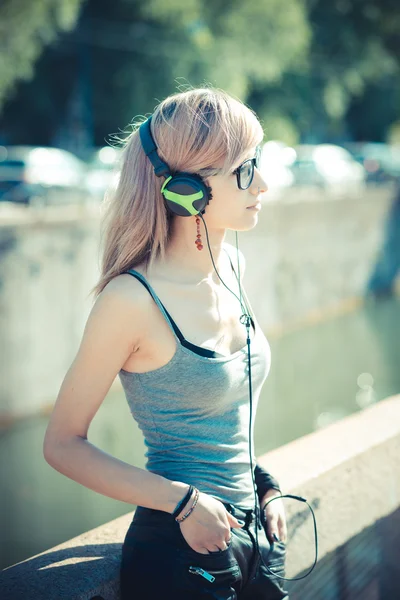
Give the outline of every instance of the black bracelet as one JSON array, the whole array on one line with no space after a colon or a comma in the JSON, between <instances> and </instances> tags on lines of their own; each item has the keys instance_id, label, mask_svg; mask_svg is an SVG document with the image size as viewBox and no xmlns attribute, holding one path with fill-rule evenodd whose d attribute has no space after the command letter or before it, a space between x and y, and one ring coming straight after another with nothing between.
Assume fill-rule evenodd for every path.
<instances>
[{"instance_id":1,"label":"black bracelet","mask_svg":"<svg viewBox=\"0 0 400 600\"><path fill-rule=\"evenodd\" d=\"M257 494L260 501L261 501L267 491L271 489L277 489L281 493L282 493L279 486L279 483L273 476L257 463L254 472L254 477L257 490Z\"/></svg>"},{"instance_id":2,"label":"black bracelet","mask_svg":"<svg viewBox=\"0 0 400 600\"><path fill-rule=\"evenodd\" d=\"M194 485L190 485L189 490L184 497L177 505L173 513L172 512L172 517L176 518L178 516L182 509L186 504L189 500L192 494L194 489Z\"/></svg>"}]
</instances>

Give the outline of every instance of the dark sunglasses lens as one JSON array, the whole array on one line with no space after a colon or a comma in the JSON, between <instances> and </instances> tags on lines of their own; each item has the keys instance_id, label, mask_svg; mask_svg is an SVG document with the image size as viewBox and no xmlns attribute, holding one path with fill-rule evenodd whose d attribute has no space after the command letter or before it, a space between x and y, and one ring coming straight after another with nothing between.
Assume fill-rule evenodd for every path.
<instances>
[{"instance_id":1,"label":"dark sunglasses lens","mask_svg":"<svg viewBox=\"0 0 400 600\"><path fill-rule=\"evenodd\" d=\"M250 186L253 176L254 169L254 165L252 160L249 160L244 163L243 164L240 169L240 185L241 189L246 189Z\"/></svg>"}]
</instances>

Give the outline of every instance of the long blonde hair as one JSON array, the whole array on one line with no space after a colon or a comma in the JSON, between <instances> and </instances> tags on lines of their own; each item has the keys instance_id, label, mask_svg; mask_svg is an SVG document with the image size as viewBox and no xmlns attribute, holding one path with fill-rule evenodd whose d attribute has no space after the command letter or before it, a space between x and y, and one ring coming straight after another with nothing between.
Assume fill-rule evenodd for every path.
<instances>
[{"instance_id":1,"label":"long blonde hair","mask_svg":"<svg viewBox=\"0 0 400 600\"><path fill-rule=\"evenodd\" d=\"M161 159L165 161L173 172L182 171L200 174L205 179L217 171L225 175L243 159L249 150L262 142L263 130L254 112L239 100L234 98L224 91L213 87L203 87L173 94L164 99L155 109L152 117L151 130ZM153 167L142 148L138 128L145 119L141 118L132 124L132 131L122 142L119 181L115 192L105 199L101 224L101 239L103 243L100 280L89 292L97 296L112 278L142 262L145 273L157 257L164 258L171 229L172 215L168 212L160 190L163 180L155 175ZM216 164L223 164L222 168L216 169Z\"/></svg>"}]
</instances>

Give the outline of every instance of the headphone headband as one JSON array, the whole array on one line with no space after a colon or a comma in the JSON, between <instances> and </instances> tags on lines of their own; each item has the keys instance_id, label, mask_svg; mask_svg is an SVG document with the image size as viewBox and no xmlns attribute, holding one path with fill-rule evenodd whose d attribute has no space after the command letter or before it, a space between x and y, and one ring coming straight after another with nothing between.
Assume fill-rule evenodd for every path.
<instances>
[{"instance_id":1,"label":"headphone headband","mask_svg":"<svg viewBox=\"0 0 400 600\"><path fill-rule=\"evenodd\" d=\"M142 146L147 157L148 157L154 168L155 173L157 177L170 175L170 170L167 164L163 162L157 153L157 147L151 132L151 128L150 126L152 117L150 116L145 122L140 125L139 132Z\"/></svg>"}]
</instances>

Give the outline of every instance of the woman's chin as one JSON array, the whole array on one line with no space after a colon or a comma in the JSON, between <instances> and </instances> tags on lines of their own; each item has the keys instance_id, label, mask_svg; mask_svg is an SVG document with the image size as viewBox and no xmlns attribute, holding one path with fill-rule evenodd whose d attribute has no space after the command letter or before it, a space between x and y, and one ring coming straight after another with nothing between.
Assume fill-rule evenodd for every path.
<instances>
[{"instance_id":1,"label":"woman's chin","mask_svg":"<svg viewBox=\"0 0 400 600\"><path fill-rule=\"evenodd\" d=\"M234 227L232 227L232 230L241 231L246 232L244 231L248 231L252 229L257 225L258 221L258 212L254 212L251 219L247 219L246 223L244 220L239 223Z\"/></svg>"}]
</instances>

